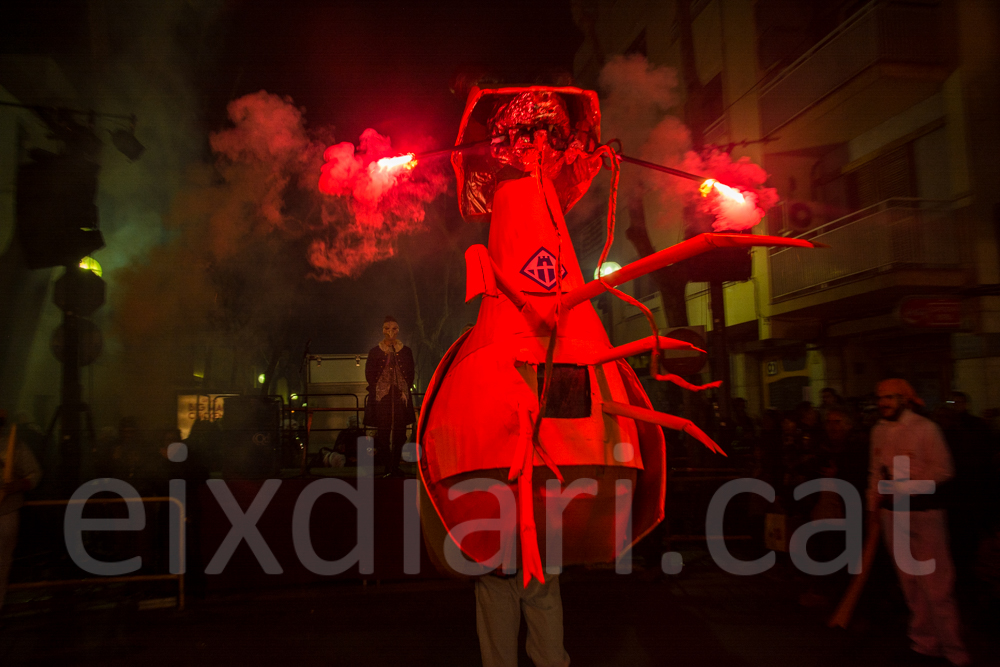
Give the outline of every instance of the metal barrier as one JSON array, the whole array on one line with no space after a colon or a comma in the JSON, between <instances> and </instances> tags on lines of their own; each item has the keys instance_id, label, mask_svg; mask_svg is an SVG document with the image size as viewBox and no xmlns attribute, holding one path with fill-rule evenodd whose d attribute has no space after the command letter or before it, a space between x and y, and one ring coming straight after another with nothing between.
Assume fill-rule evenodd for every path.
<instances>
[{"instance_id":1,"label":"metal barrier","mask_svg":"<svg viewBox=\"0 0 1000 667\"><path fill-rule=\"evenodd\" d=\"M309 467L308 463L310 436L311 432L336 432L346 430L342 427L334 428L312 428L312 414L318 412L354 412L358 425L363 428L360 413L366 410L361 404L357 393L312 393L304 395L306 403L310 402L317 397L353 397L355 402L354 407L315 407L307 405L301 408L294 408L290 405L285 409L289 418L289 423L294 413L306 413L306 421L304 432L305 436L302 444L301 469L301 476L307 476ZM415 410L419 413L424 393L412 392L411 394Z\"/></svg>"},{"instance_id":2,"label":"metal barrier","mask_svg":"<svg viewBox=\"0 0 1000 667\"><path fill-rule=\"evenodd\" d=\"M304 395L305 408L293 408L289 406L288 410L290 418L295 412L306 413L305 436L302 445L301 468L300 475L307 476L309 469L308 461L310 445L310 435L312 431L329 432L340 431L344 428L321 428L313 429L312 424L312 414L319 412L354 412L358 425L362 424L360 415L365 409L360 403L357 393L308 393ZM314 407L307 404L318 397L349 397L354 399L354 407Z\"/></svg>"},{"instance_id":3,"label":"metal barrier","mask_svg":"<svg viewBox=\"0 0 1000 667\"><path fill-rule=\"evenodd\" d=\"M76 586L98 584L143 582L152 581L176 580L178 585L177 609L182 612L185 608L185 595L184 574L186 559L186 529L180 531L178 552L181 574L142 575L105 577L97 577L67 580L56 580L8 584L8 590L24 590L65 586ZM179 509L181 527L185 526L186 516L184 504L174 497L164 496L137 498L95 498L79 499L26 501L22 507L67 506L73 504L116 504L134 502L150 503L155 502L175 503Z\"/></svg>"}]
</instances>

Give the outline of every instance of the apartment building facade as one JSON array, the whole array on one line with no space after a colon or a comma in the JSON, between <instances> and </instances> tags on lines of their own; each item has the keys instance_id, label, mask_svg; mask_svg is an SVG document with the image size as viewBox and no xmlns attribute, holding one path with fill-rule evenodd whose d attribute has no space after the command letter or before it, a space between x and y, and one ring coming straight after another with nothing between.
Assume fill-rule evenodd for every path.
<instances>
[{"instance_id":1,"label":"apartment building facade","mask_svg":"<svg viewBox=\"0 0 1000 667\"><path fill-rule=\"evenodd\" d=\"M830 386L847 396L862 397L884 376L906 376L933 408L957 388L971 395L974 412L1000 406L1000 288L998 229L1000 225L1000 138L997 131L998 6L985 0L897 1L684 0L664 1L576 1L573 14L586 39L577 54L575 72L579 85L594 86L602 66L617 54L642 53L652 66L672 66L679 72L680 115L697 89L704 142L749 158L766 169L781 201L753 232L804 237L830 246L818 251L754 249L751 280L724 285L733 395L745 397L754 413L770 407L786 409L805 399L818 402L820 388ZM688 323L712 328L706 283L688 283L685 291ZM643 334L635 310L612 306L609 323L616 342ZM660 295L648 281L631 286L634 294L652 307L665 327Z\"/></svg>"}]
</instances>

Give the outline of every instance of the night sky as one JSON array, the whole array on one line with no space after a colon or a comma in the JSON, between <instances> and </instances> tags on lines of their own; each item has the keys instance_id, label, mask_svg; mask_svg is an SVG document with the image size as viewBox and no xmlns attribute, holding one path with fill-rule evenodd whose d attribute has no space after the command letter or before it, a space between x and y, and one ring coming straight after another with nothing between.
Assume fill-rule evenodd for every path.
<instances>
[{"instance_id":1,"label":"night sky","mask_svg":"<svg viewBox=\"0 0 1000 667\"><path fill-rule=\"evenodd\" d=\"M210 128L224 125L226 101L261 90L289 97L304 111L310 127L332 128L336 141L356 141L361 132L370 127L392 138L394 146L405 152L422 140L424 145L447 146L454 142L465 101L451 90L457 74L482 71L503 81L532 83L554 71L572 71L573 57L583 37L572 21L569 2L283 2L279 1L231 3L223 12L218 24L220 46L211 66L199 72L198 81L204 96L206 121ZM380 329L382 310L391 311L402 319L404 331L412 325L412 298L396 296L400 289L408 290L404 266L396 259L373 264L359 279L326 286L326 297L347 305L375 295L382 309L369 314L364 323L339 320L334 327L324 321L311 332L312 345L331 352L353 352L374 343ZM442 214L458 215L450 191L440 209Z\"/></svg>"},{"instance_id":2,"label":"night sky","mask_svg":"<svg viewBox=\"0 0 1000 667\"><path fill-rule=\"evenodd\" d=\"M139 121L136 135L149 149L140 162L116 165L112 156L102 166L101 222L107 245L98 257L110 272L112 292L116 269L147 260L149 253L172 237L169 225L152 222L165 217L193 162L212 163L209 136L229 126L227 103L262 90L281 97L303 111L307 132L326 142L356 141L363 130L370 127L392 138L393 148L451 145L456 135L465 100L450 90L458 72L490 72L497 80L513 83L539 83L556 71L572 72L573 56L583 37L573 23L569 2L320 2L316 1L136 2L93 0L86 2L29 2L0 9L0 49L3 53L51 55L58 61L79 94L75 104L114 113L137 113ZM290 348L312 339L312 350L333 353L365 351L379 339L382 316L391 311L401 319L404 341L415 311L406 268L399 257L374 264L358 277L319 283L307 277L308 266L286 270L286 292L306 295L291 306L299 314ZM431 207L450 226L460 225L452 188ZM407 240L417 269L435 259L418 234ZM125 181L135 181L121 188L140 198L152 210L132 211L114 191ZM461 313L453 324L457 334L470 314ZM434 293L426 301L433 308Z\"/></svg>"},{"instance_id":3,"label":"night sky","mask_svg":"<svg viewBox=\"0 0 1000 667\"><path fill-rule=\"evenodd\" d=\"M572 71L573 56L582 38L572 21L568 2L269 2L234 3L225 10L219 24L221 44L215 69L202 78L208 120L218 120L227 99L262 89L289 96L306 109L310 123L336 126L338 138L354 138L368 126L400 139L401 146L413 135L428 134L446 142L453 141L464 102L448 91L452 78L459 69L479 66L508 78L530 80L554 67Z\"/></svg>"}]
</instances>

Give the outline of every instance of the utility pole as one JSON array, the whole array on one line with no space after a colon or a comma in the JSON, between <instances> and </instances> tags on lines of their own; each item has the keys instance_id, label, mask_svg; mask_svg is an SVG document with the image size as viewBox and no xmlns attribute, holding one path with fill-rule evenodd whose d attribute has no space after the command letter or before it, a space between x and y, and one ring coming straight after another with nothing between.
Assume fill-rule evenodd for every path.
<instances>
[{"instance_id":1,"label":"utility pole","mask_svg":"<svg viewBox=\"0 0 1000 667\"><path fill-rule=\"evenodd\" d=\"M67 488L73 487L78 480L81 468L81 432L82 388L80 384L79 357L79 332L76 302L77 298L78 286L73 278L77 272L75 267L67 265L64 277L67 281L67 301L63 318L64 340L61 387L60 430L60 481L65 483Z\"/></svg>"},{"instance_id":2,"label":"utility pole","mask_svg":"<svg viewBox=\"0 0 1000 667\"><path fill-rule=\"evenodd\" d=\"M52 338L52 350L62 362L60 397L61 402L57 415L59 426L58 454L60 462L56 476L63 491L73 492L78 484L81 471L81 453L82 414L90 411L81 399L80 366L90 364L100 351L100 333L87 317L104 303L104 282L98 275L79 266L81 259L105 245L99 228L99 214L95 202L98 185L98 155L103 145L95 133L94 118L99 114L44 107L27 107L39 115L51 130L52 137L63 143L62 149L56 153L33 148L29 160L18 165L16 196L16 233L23 250L27 269L44 269L62 266L65 272L55 283L53 301L63 312L63 322ZM88 124L82 124L75 119L82 114L88 116ZM117 145L127 133L111 136ZM132 155L139 156L141 146L136 141ZM87 429L94 430L91 419ZM5 102L9 106L25 106Z\"/></svg>"},{"instance_id":3,"label":"utility pole","mask_svg":"<svg viewBox=\"0 0 1000 667\"><path fill-rule=\"evenodd\" d=\"M63 312L63 324L56 332L53 343L54 350L62 363L59 415L59 481L64 490L73 491L79 483L82 462L83 414L88 414L87 432L93 445L93 427L88 405L83 402L79 367L90 364L100 352L101 344L100 333L87 317L103 304L105 297L105 284L101 278L89 270L68 264L64 268L64 274L56 281L53 301Z\"/></svg>"},{"instance_id":4,"label":"utility pole","mask_svg":"<svg viewBox=\"0 0 1000 667\"><path fill-rule=\"evenodd\" d=\"M727 426L731 415L731 372L726 334L726 329L723 282L720 278L714 277L709 283L712 324L712 329L710 333L710 365L712 378L722 380L722 385L717 390L721 426Z\"/></svg>"}]
</instances>

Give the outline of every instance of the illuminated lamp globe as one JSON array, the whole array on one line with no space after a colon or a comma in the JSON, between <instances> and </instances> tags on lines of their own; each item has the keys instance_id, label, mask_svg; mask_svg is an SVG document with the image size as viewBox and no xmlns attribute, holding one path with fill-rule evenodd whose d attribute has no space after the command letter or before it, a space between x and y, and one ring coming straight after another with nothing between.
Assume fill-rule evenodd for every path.
<instances>
[{"instance_id":1,"label":"illuminated lamp globe","mask_svg":"<svg viewBox=\"0 0 1000 667\"><path fill-rule=\"evenodd\" d=\"M257 382L258 380L258 384L263 385L265 382L266 378L265 374L261 373L263 374L258 375Z\"/></svg>"},{"instance_id":2,"label":"illuminated lamp globe","mask_svg":"<svg viewBox=\"0 0 1000 667\"><path fill-rule=\"evenodd\" d=\"M293 392L290 396L290 400L298 400L299 397L298 394L294 393Z\"/></svg>"},{"instance_id":3,"label":"illuminated lamp globe","mask_svg":"<svg viewBox=\"0 0 1000 667\"><path fill-rule=\"evenodd\" d=\"M99 262L92 257L86 256L80 260L79 267L85 269L89 270L99 277L102 277L102 268Z\"/></svg>"},{"instance_id":4,"label":"illuminated lamp globe","mask_svg":"<svg viewBox=\"0 0 1000 667\"><path fill-rule=\"evenodd\" d=\"M603 276L608 275L621 269L621 267L617 262L611 261L606 261L597 269L595 269L594 278L596 280Z\"/></svg>"}]
</instances>

